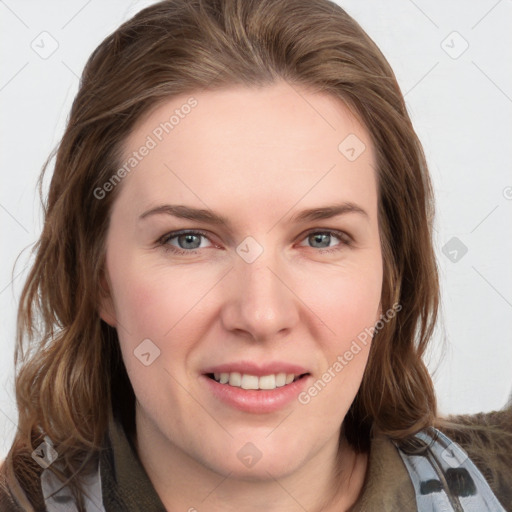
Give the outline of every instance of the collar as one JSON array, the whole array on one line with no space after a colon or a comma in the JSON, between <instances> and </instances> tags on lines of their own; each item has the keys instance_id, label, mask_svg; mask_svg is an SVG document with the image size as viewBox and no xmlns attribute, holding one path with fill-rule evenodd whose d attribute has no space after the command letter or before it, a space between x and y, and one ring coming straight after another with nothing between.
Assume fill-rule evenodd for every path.
<instances>
[{"instance_id":1,"label":"collar","mask_svg":"<svg viewBox=\"0 0 512 512\"><path fill-rule=\"evenodd\" d=\"M167 512L154 488L137 455L134 447L129 440L121 424L111 419L109 423L108 438L105 449L100 456L100 469L103 503L106 511L139 512L150 510L156 512Z\"/></svg>"},{"instance_id":2,"label":"collar","mask_svg":"<svg viewBox=\"0 0 512 512\"><path fill-rule=\"evenodd\" d=\"M369 511L392 512L399 510L403 512L417 512L415 492L408 471L401 458L397 448L389 438L383 435L373 435L370 444L370 450L365 481L361 494L356 503L351 507L350 512L365 512Z\"/></svg>"}]
</instances>

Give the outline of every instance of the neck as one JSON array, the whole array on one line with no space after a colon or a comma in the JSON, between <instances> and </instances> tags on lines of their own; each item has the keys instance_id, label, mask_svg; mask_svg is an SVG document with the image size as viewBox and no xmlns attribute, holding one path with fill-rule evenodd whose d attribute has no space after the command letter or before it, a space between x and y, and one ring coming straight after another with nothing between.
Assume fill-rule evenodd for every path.
<instances>
[{"instance_id":1,"label":"neck","mask_svg":"<svg viewBox=\"0 0 512 512\"><path fill-rule=\"evenodd\" d=\"M286 475L273 475L267 470L265 477L252 479L237 476L234 472L221 473L198 462L169 440L153 425L141 425L138 418L136 445L138 455L155 489L168 512L189 511L231 512L243 510L249 512L264 510L271 512L302 512L306 510L313 512L339 512L348 510L356 501L362 490L367 466L367 454L357 454L342 436L331 439L296 471Z\"/></svg>"}]
</instances>

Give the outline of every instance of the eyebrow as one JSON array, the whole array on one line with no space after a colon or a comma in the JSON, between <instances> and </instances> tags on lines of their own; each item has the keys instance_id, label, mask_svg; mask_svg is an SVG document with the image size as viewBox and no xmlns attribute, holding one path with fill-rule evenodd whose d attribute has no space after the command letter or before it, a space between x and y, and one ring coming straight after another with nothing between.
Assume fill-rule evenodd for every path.
<instances>
[{"instance_id":1,"label":"eyebrow","mask_svg":"<svg viewBox=\"0 0 512 512\"><path fill-rule=\"evenodd\" d=\"M151 209L141 214L138 220L143 220L151 216L162 214L170 215L179 218L202 222L214 225L230 227L231 223L228 219L210 210L191 207L183 205L177 205L165 204ZM304 223L310 221L323 220L342 215L353 213L359 214L369 219L369 215L363 208L356 204L351 202L343 202L330 205L302 210L291 217L288 223Z\"/></svg>"}]
</instances>

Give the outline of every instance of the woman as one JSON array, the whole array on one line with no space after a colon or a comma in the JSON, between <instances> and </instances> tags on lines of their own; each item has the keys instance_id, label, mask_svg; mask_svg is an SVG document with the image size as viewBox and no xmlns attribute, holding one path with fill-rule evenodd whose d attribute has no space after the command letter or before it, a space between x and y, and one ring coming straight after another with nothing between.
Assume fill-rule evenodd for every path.
<instances>
[{"instance_id":1,"label":"woman","mask_svg":"<svg viewBox=\"0 0 512 512\"><path fill-rule=\"evenodd\" d=\"M393 72L373 42L343 10L327 0L169 0L150 6L125 23L96 49L86 66L59 149L46 207L44 228L20 303L17 390L20 429L3 468L2 510L245 510L377 511L388 510L510 510L512 478L508 464L511 444L510 411L446 421L437 418L433 385L422 359L435 325L438 303L438 279L431 239L433 204L431 184L420 144L414 132Z\"/></svg>"}]
</instances>

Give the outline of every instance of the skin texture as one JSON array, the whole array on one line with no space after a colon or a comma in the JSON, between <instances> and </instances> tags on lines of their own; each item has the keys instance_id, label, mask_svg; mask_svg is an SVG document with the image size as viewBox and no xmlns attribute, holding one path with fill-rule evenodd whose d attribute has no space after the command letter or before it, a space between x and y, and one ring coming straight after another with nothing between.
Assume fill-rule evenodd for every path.
<instances>
[{"instance_id":1,"label":"skin texture","mask_svg":"<svg viewBox=\"0 0 512 512\"><path fill-rule=\"evenodd\" d=\"M100 307L101 318L117 328L124 361L136 395L137 452L167 510L256 511L340 510L348 508L360 494L366 471L366 455L355 455L342 436L338 454L341 424L358 389L366 366L369 344L361 349L307 405L295 399L277 412L259 414L241 411L218 400L209 392L201 372L208 366L244 360L259 363L282 361L306 367L310 386L349 349L356 336L379 320L383 269L377 217L377 188L374 151L368 133L338 99L280 83L258 89L241 87L194 93L198 105L173 128L123 180L112 211L107 240L105 279L106 295ZM141 120L125 143L126 159L146 141L148 136L192 95L184 95L160 104ZM214 211L231 222L228 227L158 213L139 220L144 212L164 204L182 205ZM345 201L356 203L368 214L348 213L327 219L295 222L291 218L304 209L317 208ZM169 232L183 229L201 229L209 238L191 238L201 246L195 250L187 249L187 240L172 238L163 246L156 242ZM349 134L355 134L367 148L352 162L337 147ZM147 367L133 353L145 338L159 348L161 354ZM246 262L236 248L250 235L264 250L252 263ZM236 454L249 441L261 452L261 460L247 468ZM346 234L323 243L309 234L337 230ZM186 252L175 255L169 247Z\"/></svg>"}]
</instances>

